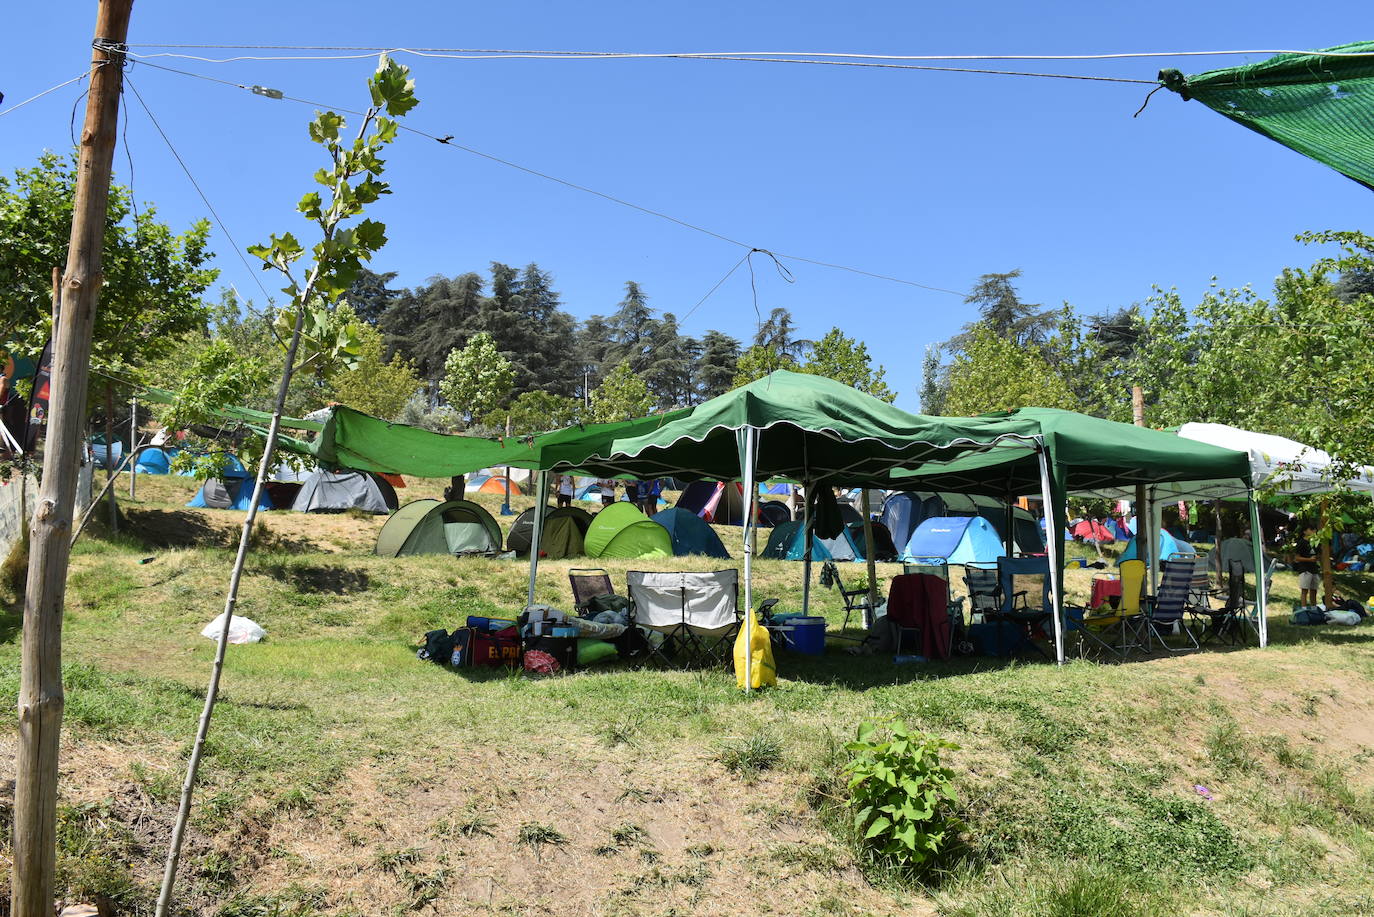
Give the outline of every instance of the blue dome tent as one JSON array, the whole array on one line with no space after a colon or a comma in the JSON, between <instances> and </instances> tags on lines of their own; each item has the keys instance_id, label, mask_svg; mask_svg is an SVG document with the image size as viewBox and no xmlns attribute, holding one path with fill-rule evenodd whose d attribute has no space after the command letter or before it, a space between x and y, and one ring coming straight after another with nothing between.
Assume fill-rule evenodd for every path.
<instances>
[{"instance_id":1,"label":"blue dome tent","mask_svg":"<svg viewBox=\"0 0 1374 917\"><path fill-rule=\"evenodd\" d=\"M1190 556L1196 556L1196 550L1188 543L1177 539L1169 533L1161 529L1159 533L1159 558L1168 559L1173 555ZM1137 559L1136 539L1133 535L1117 560L1118 565L1123 561Z\"/></svg>"},{"instance_id":2,"label":"blue dome tent","mask_svg":"<svg viewBox=\"0 0 1374 917\"><path fill-rule=\"evenodd\" d=\"M685 509L670 506L650 518L667 529L671 537L674 556L701 555L728 560L730 556L718 536L704 520Z\"/></svg>"},{"instance_id":3,"label":"blue dome tent","mask_svg":"<svg viewBox=\"0 0 1374 917\"><path fill-rule=\"evenodd\" d=\"M805 544L802 534L803 523L799 521L790 521L774 527L761 557L799 561L803 559ZM839 561L855 561L863 559L862 551L854 541L849 529L845 528L834 539L821 539L813 534L812 559L818 562L830 560Z\"/></svg>"},{"instance_id":4,"label":"blue dome tent","mask_svg":"<svg viewBox=\"0 0 1374 917\"><path fill-rule=\"evenodd\" d=\"M941 559L950 564L995 563L997 558L1004 555L1004 546L991 524L981 516L962 517L936 517L925 520L918 525L902 552L902 560Z\"/></svg>"}]
</instances>

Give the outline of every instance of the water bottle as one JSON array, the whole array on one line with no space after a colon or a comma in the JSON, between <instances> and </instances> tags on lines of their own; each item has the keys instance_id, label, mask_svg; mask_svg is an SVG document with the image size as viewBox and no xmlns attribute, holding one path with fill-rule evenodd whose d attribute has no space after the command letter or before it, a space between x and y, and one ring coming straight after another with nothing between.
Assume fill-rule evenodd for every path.
<instances>
[{"instance_id":1,"label":"water bottle","mask_svg":"<svg viewBox=\"0 0 1374 917\"><path fill-rule=\"evenodd\" d=\"M894 657L894 664L924 663L928 661L923 655L907 654L905 655L898 655Z\"/></svg>"}]
</instances>

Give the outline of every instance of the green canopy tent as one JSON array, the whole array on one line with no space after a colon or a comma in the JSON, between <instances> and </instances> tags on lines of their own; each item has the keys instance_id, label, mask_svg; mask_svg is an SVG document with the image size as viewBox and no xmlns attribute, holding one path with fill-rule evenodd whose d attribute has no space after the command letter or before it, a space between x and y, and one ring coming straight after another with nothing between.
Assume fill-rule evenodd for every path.
<instances>
[{"instance_id":1,"label":"green canopy tent","mask_svg":"<svg viewBox=\"0 0 1374 917\"><path fill-rule=\"evenodd\" d=\"M1282 54L1258 63L1186 76L1173 68L1159 72L1159 82L1186 100L1195 99L1229 119L1339 171L1369 189L1374 190L1374 80L1374 41L1348 44L1309 53Z\"/></svg>"},{"instance_id":2,"label":"green canopy tent","mask_svg":"<svg viewBox=\"0 0 1374 917\"><path fill-rule=\"evenodd\" d=\"M744 528L744 604L752 609L752 560L754 556L757 480L774 476L800 481L805 487L848 486L890 487L894 473L903 467L933 460L949 461L969 451L1034 446L1036 431L1034 423L995 419L926 417L909 413L831 379L779 370L754 382L640 429L644 421L580 431L573 429L534 439L541 470L540 499L546 492L547 473L583 470L600 476L623 475L639 478L674 476L686 480L742 480L751 505ZM537 551L532 552L530 595L537 575ZM809 601L809 551L802 600Z\"/></svg>"},{"instance_id":3,"label":"green canopy tent","mask_svg":"<svg viewBox=\"0 0 1374 917\"><path fill-rule=\"evenodd\" d=\"M1062 567L1058 547L1062 542L1061 534L1067 523L1066 499L1070 493L1114 497L1139 484L1147 488L1147 506L1139 518L1150 520L1159 489L1174 482L1230 480L1250 497L1252 521L1258 531L1249 460L1245 453L1183 438L1169 433L1050 408L1023 408L1015 411L982 416L990 422L1000 418L1019 430L1027 423L1035 427L1041 449L1031 445L1001 449L994 453L967 455L948 462L930 461L895 474L907 487L992 495L1006 499L1039 494L1046 508L1046 542L1052 568L1057 570L1052 595L1056 611L1057 653L1062 660ZM1257 589L1262 646L1267 642L1262 576ZM1141 543L1154 544L1147 536ZM1158 565L1150 564L1157 575Z\"/></svg>"}]
</instances>

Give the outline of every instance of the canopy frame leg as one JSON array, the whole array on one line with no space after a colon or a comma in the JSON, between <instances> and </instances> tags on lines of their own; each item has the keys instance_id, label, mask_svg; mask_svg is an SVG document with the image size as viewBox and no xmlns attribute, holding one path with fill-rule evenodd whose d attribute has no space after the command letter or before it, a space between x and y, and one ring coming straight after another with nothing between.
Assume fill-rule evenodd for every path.
<instances>
[{"instance_id":1,"label":"canopy frame leg","mask_svg":"<svg viewBox=\"0 0 1374 917\"><path fill-rule=\"evenodd\" d=\"M542 531L546 505L548 485L548 470L539 470L536 491L536 500L530 554L530 566L527 596L527 606L534 605L539 557L542 538Z\"/></svg>"},{"instance_id":2,"label":"canopy frame leg","mask_svg":"<svg viewBox=\"0 0 1374 917\"><path fill-rule=\"evenodd\" d=\"M1036 447L1040 471L1042 500L1047 521L1046 532L1046 545L1049 570L1056 665L1062 666L1065 662L1065 650L1062 595L1060 585L1063 575L1063 540L1062 530L1056 522L1058 514L1053 500L1048 456L1042 439Z\"/></svg>"}]
</instances>

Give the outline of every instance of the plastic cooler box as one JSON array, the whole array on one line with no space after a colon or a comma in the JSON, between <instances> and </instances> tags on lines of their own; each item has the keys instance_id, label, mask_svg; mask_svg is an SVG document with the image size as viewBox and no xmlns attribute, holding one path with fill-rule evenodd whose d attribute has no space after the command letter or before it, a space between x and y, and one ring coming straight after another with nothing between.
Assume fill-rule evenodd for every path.
<instances>
[{"instance_id":1,"label":"plastic cooler box","mask_svg":"<svg viewBox=\"0 0 1374 917\"><path fill-rule=\"evenodd\" d=\"M824 655L825 649L826 618L816 616L798 616L787 618L784 623L787 628L782 631L786 647L795 652L808 655Z\"/></svg>"}]
</instances>

